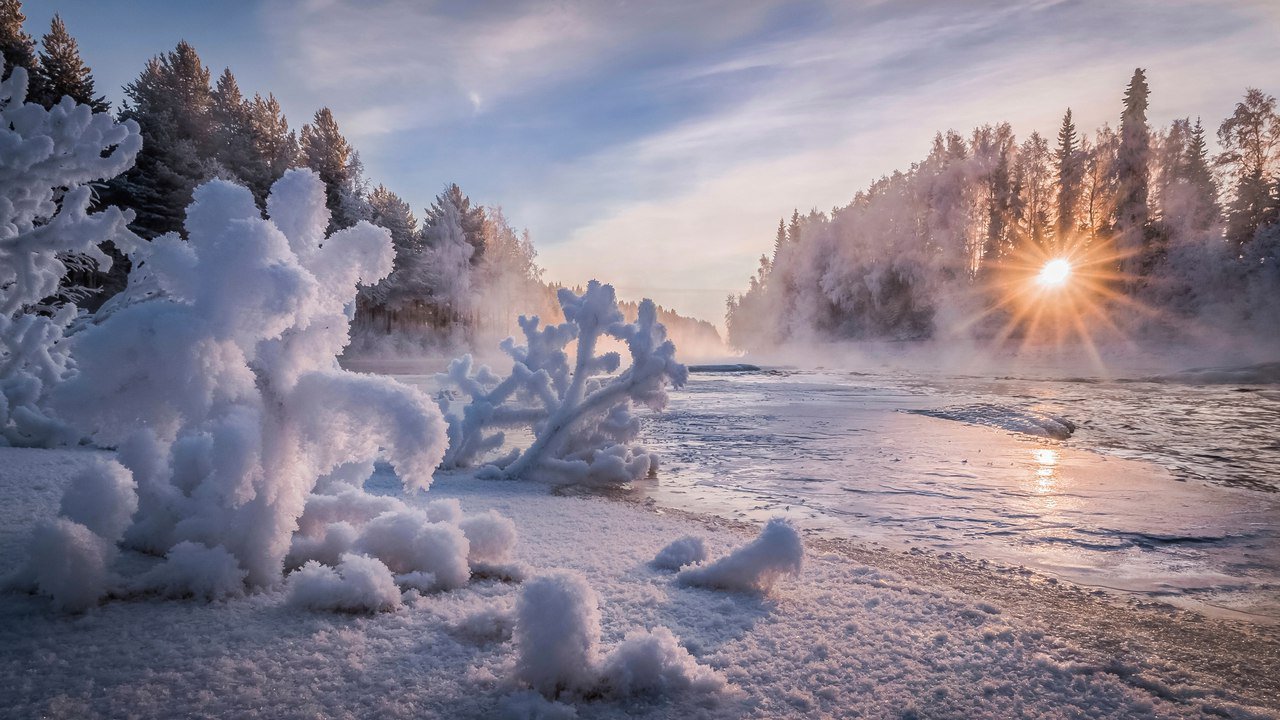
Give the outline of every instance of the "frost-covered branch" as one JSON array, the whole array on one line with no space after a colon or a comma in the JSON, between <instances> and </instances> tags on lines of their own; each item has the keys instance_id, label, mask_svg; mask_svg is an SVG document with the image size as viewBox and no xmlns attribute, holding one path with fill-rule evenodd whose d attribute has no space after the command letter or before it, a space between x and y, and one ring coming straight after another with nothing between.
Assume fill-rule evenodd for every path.
<instances>
[{"instance_id":1,"label":"frost-covered branch","mask_svg":"<svg viewBox=\"0 0 1280 720\"><path fill-rule=\"evenodd\" d=\"M638 479L656 469L657 456L631 447L641 428L632 407L638 403L659 411L666 406L668 386L681 387L687 378L687 369L675 360L675 347L668 339L651 300L642 301L636 323L624 322L612 286L592 281L581 296L562 288L557 295L567 322L543 327L537 317L519 319L526 343L518 346L510 337L500 346L513 360L512 374L502 379L484 366L476 368L470 355L453 361L441 382L456 386L470 401L458 412L451 412L443 395L441 403L449 423L450 447L443 462L446 468L474 467L505 443L504 428L532 427L534 440L530 447L483 465L485 475L534 478L553 482L619 484ZM632 363L618 374L621 358L617 352L595 353L603 336L625 343ZM577 341L571 370L567 347Z\"/></svg>"},{"instance_id":2,"label":"frost-covered branch","mask_svg":"<svg viewBox=\"0 0 1280 720\"><path fill-rule=\"evenodd\" d=\"M111 261L97 246L110 239L126 245L133 236L125 227L133 215L114 207L90 213L92 194L88 183L117 176L132 165L142 143L136 123L118 123L107 113L98 113L67 98L49 109L25 101L28 78L26 69L16 66L8 79L0 83L0 445L53 445L77 440L76 432L49 416L45 403L51 388L74 371L62 335L77 314L74 304L41 306L42 302L55 295L68 271L69 256L106 268Z\"/></svg>"}]
</instances>

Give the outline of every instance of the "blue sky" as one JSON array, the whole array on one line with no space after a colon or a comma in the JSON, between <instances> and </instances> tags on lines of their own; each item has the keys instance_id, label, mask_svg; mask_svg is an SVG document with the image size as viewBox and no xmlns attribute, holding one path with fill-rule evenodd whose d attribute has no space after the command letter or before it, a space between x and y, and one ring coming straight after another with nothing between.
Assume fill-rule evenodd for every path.
<instances>
[{"instance_id":1,"label":"blue sky","mask_svg":"<svg viewBox=\"0 0 1280 720\"><path fill-rule=\"evenodd\" d=\"M187 38L216 74L229 65L246 92L275 92L295 128L326 104L362 155L370 177L402 194L419 213L446 182L457 182L478 202L501 205L514 225L529 227L549 278L574 283L594 277L613 282L625 297L648 295L663 304L722 323L724 297L743 289L760 253L769 249L778 218L792 210L845 204L868 181L922 157L935 131L1009 119L1019 135L1054 132L1067 105L1083 129L1118 120L1120 96L1135 66L1148 68L1154 124L1198 114L1214 129L1249 85L1280 94L1280 3L1264 0L1024 0L923 0L859 2L463 2L295 0L161 1L27 0L28 32L39 36L57 10L78 40L103 92L115 102L148 58Z\"/></svg>"}]
</instances>

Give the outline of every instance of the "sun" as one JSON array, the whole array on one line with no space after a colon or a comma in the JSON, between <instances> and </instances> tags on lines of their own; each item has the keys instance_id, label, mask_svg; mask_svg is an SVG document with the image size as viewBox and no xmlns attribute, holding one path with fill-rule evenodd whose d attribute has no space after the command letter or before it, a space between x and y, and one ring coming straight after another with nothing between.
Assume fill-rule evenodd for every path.
<instances>
[{"instance_id":1,"label":"sun","mask_svg":"<svg viewBox=\"0 0 1280 720\"><path fill-rule=\"evenodd\" d=\"M1056 288L1064 286L1072 274L1072 265L1067 259L1057 258L1046 262L1036 277L1036 282L1044 288Z\"/></svg>"}]
</instances>

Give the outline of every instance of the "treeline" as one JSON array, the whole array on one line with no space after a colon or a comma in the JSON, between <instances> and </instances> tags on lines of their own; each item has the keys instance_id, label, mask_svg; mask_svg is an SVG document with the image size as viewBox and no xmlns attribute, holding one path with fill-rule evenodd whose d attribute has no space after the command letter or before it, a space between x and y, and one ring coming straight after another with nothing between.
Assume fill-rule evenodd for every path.
<instances>
[{"instance_id":1,"label":"treeline","mask_svg":"<svg viewBox=\"0 0 1280 720\"><path fill-rule=\"evenodd\" d=\"M1087 281L1090 295L1075 298L1096 313L1103 328L1122 334L1166 332L1203 323L1249 333L1272 332L1280 320L1280 224L1280 122L1274 97L1252 88L1217 128L1218 152L1211 152L1201 119L1180 118L1167 127L1152 129L1147 121L1149 89L1144 70L1137 69L1125 91L1118 130L1105 125L1091 134L1078 131L1069 108L1053 141L1035 132L1020 142L1008 123L982 126L965 136L953 131L938 134L926 159L874 183L845 206L780 221L772 255L764 255L746 293L728 298L726 319L731 344L746 348L766 347L794 339L920 339L960 332L979 339L1031 333L1024 289L1045 260L1068 257Z\"/></svg>"},{"instance_id":2,"label":"treeline","mask_svg":"<svg viewBox=\"0 0 1280 720\"><path fill-rule=\"evenodd\" d=\"M130 229L147 240L169 233L184 234L183 217L197 185L217 177L246 185L264 210L269 187L291 167L310 167L325 183L331 231L365 220L389 229L396 249L394 272L377 286L362 288L353 325L354 350L385 348L401 351L475 342L477 333L505 334L514 331L516 315L536 313L551 321L559 318L554 286L544 283L528 231L515 231L499 208L476 205L456 184L448 184L418 219L410 205L390 189L367 178L358 150L345 138L330 108L321 108L299 129L292 128L273 93L247 95L229 67L215 78L192 45L182 40L173 50L153 57L124 91L125 99L116 116L137 122L145 143L134 167L99 190L98 204L130 209L136 214ZM0 49L8 63L29 69L28 101L51 107L65 96L102 112L109 109L63 20L56 15L39 45L24 30L25 18L20 0L0 0ZM98 273L90 262L71 274L63 296L92 311L124 287L129 269L126 259L107 246L116 261L109 273ZM674 324L697 329L697 322L681 317ZM78 267L76 257L65 261Z\"/></svg>"}]
</instances>

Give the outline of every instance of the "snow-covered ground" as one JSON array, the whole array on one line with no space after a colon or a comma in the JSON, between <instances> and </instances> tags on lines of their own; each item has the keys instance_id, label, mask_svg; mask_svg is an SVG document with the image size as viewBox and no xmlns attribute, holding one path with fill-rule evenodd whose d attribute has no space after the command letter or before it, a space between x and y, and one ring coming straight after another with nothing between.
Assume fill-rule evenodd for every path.
<instances>
[{"instance_id":1,"label":"snow-covered ground","mask_svg":"<svg viewBox=\"0 0 1280 720\"><path fill-rule=\"evenodd\" d=\"M1203 717L1276 717L1280 709L1280 639L1269 627L1211 619L1164 607L1129 606L1011 569L924 553L906 553L809 536L802 576L780 579L767 596L691 586L649 563L673 540L696 535L714 560L751 539L759 527L599 497L551 493L545 485L477 480L462 475L439 477L428 494L415 492L412 503L455 496L468 513L493 508L515 520L519 535L517 554L531 578L562 569L580 573L599 597L603 650L610 650L634 631L667 627L695 660L726 679L659 694L577 696L555 705L517 686L518 650L510 638L519 583L477 578L459 590L422 595L411 592L400 609L371 616L313 611L291 606L281 589L214 603L192 600L115 600L75 617L54 611L45 597L0 594L0 715L8 717L574 717ZM101 452L0 449L0 487L9 500L0 510L0 573L20 563L26 535L37 520L54 515L65 480ZM402 485L384 468L367 485L375 493L400 494ZM148 562L126 554L126 563Z\"/></svg>"}]
</instances>

